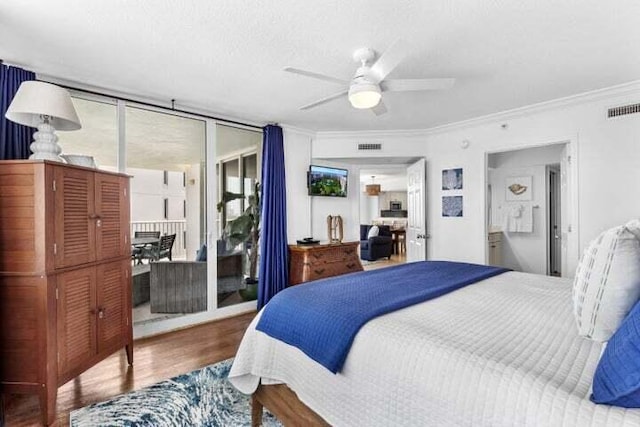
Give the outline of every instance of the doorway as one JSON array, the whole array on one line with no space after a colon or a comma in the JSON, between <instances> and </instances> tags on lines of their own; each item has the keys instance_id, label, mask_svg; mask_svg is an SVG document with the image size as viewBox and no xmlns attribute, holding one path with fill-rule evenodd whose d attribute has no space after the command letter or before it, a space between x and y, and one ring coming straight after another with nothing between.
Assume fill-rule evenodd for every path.
<instances>
[{"instance_id":1,"label":"doorway","mask_svg":"<svg viewBox=\"0 0 640 427\"><path fill-rule=\"evenodd\" d=\"M386 166L380 165L363 166L359 171L360 189L359 193L360 205L360 220L361 262L366 270L381 268L406 262L406 230L408 222L407 207L407 170L405 165ZM372 226L376 226L378 235L369 237Z\"/></svg>"},{"instance_id":2,"label":"doorway","mask_svg":"<svg viewBox=\"0 0 640 427\"><path fill-rule=\"evenodd\" d=\"M488 264L506 267L515 271L556 276L566 276L567 250L569 223L569 196L570 188L568 180L570 166L568 152L568 142L535 147L487 153L486 169L487 183L486 213L487 234L485 241Z\"/></svg>"}]
</instances>

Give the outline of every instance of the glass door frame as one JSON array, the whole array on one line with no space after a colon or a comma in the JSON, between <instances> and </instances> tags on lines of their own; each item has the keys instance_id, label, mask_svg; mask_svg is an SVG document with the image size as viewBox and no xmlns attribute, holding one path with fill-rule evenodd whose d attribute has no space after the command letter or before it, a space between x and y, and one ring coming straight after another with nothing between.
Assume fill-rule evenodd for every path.
<instances>
[{"instance_id":1,"label":"glass door frame","mask_svg":"<svg viewBox=\"0 0 640 427\"><path fill-rule=\"evenodd\" d=\"M113 104L117 106L117 125L118 137L117 170L121 173L126 173L127 160L126 155L126 123L125 119L126 107L131 107L205 122L205 135L206 199L202 204L206 213L206 241L208 250L207 263L207 310L199 313L185 314L181 316L133 326L135 339L166 332L248 312L255 311L257 307L257 301L248 301L220 308L217 307L217 247L216 242L218 238L216 201L218 200L219 184L216 174L217 161L216 156L216 126L221 125L258 132L255 128L202 117L196 114L191 114L137 103L133 101L126 101L115 96L105 96L88 93L80 90L70 89L71 96L85 100ZM260 163L260 154L257 149L250 153L245 149L246 154L256 153Z\"/></svg>"}]
</instances>

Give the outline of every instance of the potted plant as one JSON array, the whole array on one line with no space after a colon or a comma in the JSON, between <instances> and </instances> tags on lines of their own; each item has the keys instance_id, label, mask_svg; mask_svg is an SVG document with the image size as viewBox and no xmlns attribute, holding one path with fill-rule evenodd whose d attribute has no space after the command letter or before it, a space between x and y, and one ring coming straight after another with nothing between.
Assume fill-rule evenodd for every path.
<instances>
[{"instance_id":1,"label":"potted plant","mask_svg":"<svg viewBox=\"0 0 640 427\"><path fill-rule=\"evenodd\" d=\"M247 258L249 263L248 276L245 280L247 287L239 291L242 298L247 301L257 299L257 273L261 215L260 204L260 193L261 189L260 184L256 182L254 188L254 193L247 198L247 206L242 214L228 223L224 229L222 238L232 247L242 244L247 252ZM224 192L222 199L217 205L218 212L223 210L228 202L239 199L244 199L245 195L237 193L228 192Z\"/></svg>"}]
</instances>

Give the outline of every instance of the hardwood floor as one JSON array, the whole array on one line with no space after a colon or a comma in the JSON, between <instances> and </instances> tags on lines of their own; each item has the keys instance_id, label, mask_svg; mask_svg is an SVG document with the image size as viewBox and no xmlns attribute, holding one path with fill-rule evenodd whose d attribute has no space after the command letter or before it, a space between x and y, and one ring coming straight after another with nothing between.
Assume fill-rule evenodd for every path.
<instances>
[{"instance_id":1,"label":"hardwood floor","mask_svg":"<svg viewBox=\"0 0 640 427\"><path fill-rule=\"evenodd\" d=\"M134 345L134 366L128 370L125 352L121 351L111 356L58 389L56 427L69 425L69 413L73 410L97 402L107 400L112 397L132 390L142 388L158 382L223 360L234 356L245 330L255 315L255 311L247 314L203 324L186 329L136 341ZM34 426L41 425L40 410L36 396L13 395L5 399L5 426Z\"/></svg>"},{"instance_id":2,"label":"hardwood floor","mask_svg":"<svg viewBox=\"0 0 640 427\"><path fill-rule=\"evenodd\" d=\"M380 259L372 262L366 261L362 261L363 266L364 270L372 270L387 267L394 265L406 263L406 253L401 253L399 254L393 254L389 260L385 258Z\"/></svg>"},{"instance_id":3,"label":"hardwood floor","mask_svg":"<svg viewBox=\"0 0 640 427\"><path fill-rule=\"evenodd\" d=\"M129 370L124 351L116 353L58 389L56 427L69 426L69 412L89 404L106 400L114 396L151 385L158 382L223 360L234 356L245 330L255 315L255 311L248 314L212 322L186 329L136 341L134 345L134 366ZM41 424L40 410L37 397L24 395L5 396L5 422L7 427L37 426ZM392 255L391 260L382 259L371 263L364 263L364 270L370 270L406 262L406 254Z\"/></svg>"}]
</instances>

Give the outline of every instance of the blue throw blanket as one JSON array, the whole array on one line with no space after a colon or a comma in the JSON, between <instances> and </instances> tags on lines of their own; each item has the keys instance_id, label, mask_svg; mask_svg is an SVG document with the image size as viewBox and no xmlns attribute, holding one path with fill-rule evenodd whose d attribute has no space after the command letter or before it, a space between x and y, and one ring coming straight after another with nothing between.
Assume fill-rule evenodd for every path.
<instances>
[{"instance_id":1,"label":"blue throw blanket","mask_svg":"<svg viewBox=\"0 0 640 427\"><path fill-rule=\"evenodd\" d=\"M256 329L274 338L296 347L335 374L341 370L356 334L365 323L378 316L435 298L463 287L507 271L502 268L463 263L438 261L424 261L364 272L354 273L316 281L302 285L290 287L277 294L265 307Z\"/></svg>"}]
</instances>

